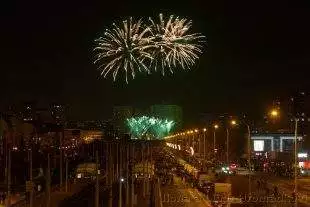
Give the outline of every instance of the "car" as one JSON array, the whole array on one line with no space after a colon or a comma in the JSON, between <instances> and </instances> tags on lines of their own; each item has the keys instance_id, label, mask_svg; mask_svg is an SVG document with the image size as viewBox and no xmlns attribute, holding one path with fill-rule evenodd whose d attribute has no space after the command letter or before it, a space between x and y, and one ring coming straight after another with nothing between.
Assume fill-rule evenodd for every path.
<instances>
[{"instance_id":1,"label":"car","mask_svg":"<svg viewBox=\"0 0 310 207\"><path fill-rule=\"evenodd\" d=\"M239 168L235 168L237 169L235 170L237 175L247 175L251 174L251 175L255 173L253 171L249 171L249 169L244 167L237 167Z\"/></svg>"}]
</instances>

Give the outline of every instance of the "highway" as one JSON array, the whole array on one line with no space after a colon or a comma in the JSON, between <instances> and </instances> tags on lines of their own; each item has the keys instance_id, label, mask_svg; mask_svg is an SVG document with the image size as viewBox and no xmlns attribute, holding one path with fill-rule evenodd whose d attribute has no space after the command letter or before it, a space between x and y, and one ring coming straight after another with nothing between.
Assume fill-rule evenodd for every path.
<instances>
[{"instance_id":1,"label":"highway","mask_svg":"<svg viewBox=\"0 0 310 207\"><path fill-rule=\"evenodd\" d=\"M211 206L210 202L205 198L205 196L196 189L191 187L187 184L183 182L182 182L181 178L174 175L172 183L161 187L161 195L163 203L163 207L202 207Z\"/></svg>"}]
</instances>

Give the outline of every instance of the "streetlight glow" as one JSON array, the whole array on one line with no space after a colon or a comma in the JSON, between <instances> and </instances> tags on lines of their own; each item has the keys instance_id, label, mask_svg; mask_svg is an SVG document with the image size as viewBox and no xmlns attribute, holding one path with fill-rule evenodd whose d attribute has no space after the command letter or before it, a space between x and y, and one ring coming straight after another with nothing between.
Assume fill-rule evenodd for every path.
<instances>
[{"instance_id":1,"label":"streetlight glow","mask_svg":"<svg viewBox=\"0 0 310 207\"><path fill-rule=\"evenodd\" d=\"M273 117L278 117L279 113L278 110L274 109L272 111L271 109L270 115Z\"/></svg>"},{"instance_id":2,"label":"streetlight glow","mask_svg":"<svg viewBox=\"0 0 310 207\"><path fill-rule=\"evenodd\" d=\"M218 129L219 127L216 123L214 126L215 129Z\"/></svg>"},{"instance_id":3,"label":"streetlight glow","mask_svg":"<svg viewBox=\"0 0 310 207\"><path fill-rule=\"evenodd\" d=\"M208 130L205 128L202 130L205 132Z\"/></svg>"},{"instance_id":4,"label":"streetlight glow","mask_svg":"<svg viewBox=\"0 0 310 207\"><path fill-rule=\"evenodd\" d=\"M231 125L236 125L238 123L234 120L232 120L231 123Z\"/></svg>"}]
</instances>

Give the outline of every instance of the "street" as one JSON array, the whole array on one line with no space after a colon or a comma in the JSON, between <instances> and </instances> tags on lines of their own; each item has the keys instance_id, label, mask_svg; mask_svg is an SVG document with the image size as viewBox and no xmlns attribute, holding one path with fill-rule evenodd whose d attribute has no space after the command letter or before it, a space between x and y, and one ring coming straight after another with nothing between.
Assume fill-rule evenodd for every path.
<instances>
[{"instance_id":1,"label":"street","mask_svg":"<svg viewBox=\"0 0 310 207\"><path fill-rule=\"evenodd\" d=\"M162 186L161 188L163 207L200 207L211 206L210 202L206 199L204 195L196 189L191 187L187 184L183 182L182 182L181 178L174 175L172 183L166 186Z\"/></svg>"}]
</instances>

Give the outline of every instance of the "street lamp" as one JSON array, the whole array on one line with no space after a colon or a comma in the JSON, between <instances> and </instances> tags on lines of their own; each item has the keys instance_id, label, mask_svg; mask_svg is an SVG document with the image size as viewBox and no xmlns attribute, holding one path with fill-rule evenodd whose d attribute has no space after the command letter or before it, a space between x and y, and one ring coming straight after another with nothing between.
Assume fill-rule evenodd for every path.
<instances>
[{"instance_id":1,"label":"street lamp","mask_svg":"<svg viewBox=\"0 0 310 207\"><path fill-rule=\"evenodd\" d=\"M216 129L220 128L219 127L219 125L217 124L215 124L214 127L213 141L213 145L214 157L214 161L216 157Z\"/></svg>"},{"instance_id":2,"label":"street lamp","mask_svg":"<svg viewBox=\"0 0 310 207\"><path fill-rule=\"evenodd\" d=\"M294 187L295 199L294 197L295 201L294 206L297 207L298 205L297 186L298 188L297 183L297 141L298 125L298 121L299 121L295 116L295 124L294 141Z\"/></svg>"},{"instance_id":3,"label":"street lamp","mask_svg":"<svg viewBox=\"0 0 310 207\"><path fill-rule=\"evenodd\" d=\"M204 127L203 132L204 146L204 156L203 157L205 162L206 154L206 133L207 129L205 128Z\"/></svg>"},{"instance_id":4,"label":"street lamp","mask_svg":"<svg viewBox=\"0 0 310 207\"><path fill-rule=\"evenodd\" d=\"M229 164L229 126L227 126L226 129L226 140L227 138L226 143L226 161L228 166ZM236 120L231 120L230 122L230 126L232 126L232 127L236 125L237 124Z\"/></svg>"},{"instance_id":5,"label":"street lamp","mask_svg":"<svg viewBox=\"0 0 310 207\"><path fill-rule=\"evenodd\" d=\"M298 190L297 187L298 187L297 182L297 170L298 166L297 164L298 160L297 155L298 154L297 150L298 132L298 123L299 119L296 117L294 117L295 126L294 133L294 192L295 196L294 205L297 207L298 200L297 191ZM279 111L276 109L272 109L270 112L270 116L273 118L278 118L279 116Z\"/></svg>"},{"instance_id":6,"label":"street lamp","mask_svg":"<svg viewBox=\"0 0 310 207\"><path fill-rule=\"evenodd\" d=\"M272 109L270 113L270 116L274 118L277 118L279 115L279 113L277 109Z\"/></svg>"}]
</instances>

